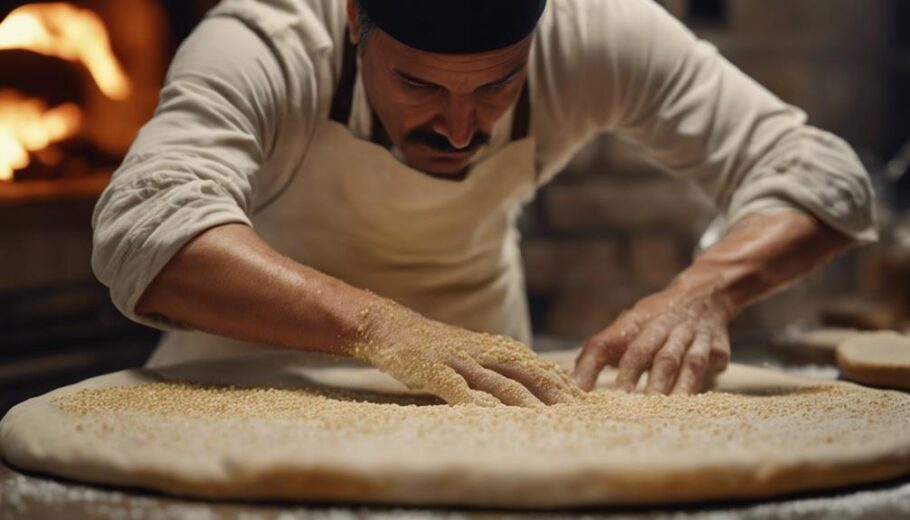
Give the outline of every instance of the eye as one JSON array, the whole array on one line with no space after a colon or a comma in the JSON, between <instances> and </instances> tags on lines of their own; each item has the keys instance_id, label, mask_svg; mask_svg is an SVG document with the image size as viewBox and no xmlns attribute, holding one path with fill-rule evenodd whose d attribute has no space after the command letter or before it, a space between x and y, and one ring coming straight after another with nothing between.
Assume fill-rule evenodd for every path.
<instances>
[{"instance_id":1,"label":"eye","mask_svg":"<svg viewBox=\"0 0 910 520\"><path fill-rule=\"evenodd\" d=\"M421 90L430 91L435 89L438 87L435 85L429 84L411 80L404 77L400 77L401 81L407 86L413 88Z\"/></svg>"},{"instance_id":2,"label":"eye","mask_svg":"<svg viewBox=\"0 0 910 520\"><path fill-rule=\"evenodd\" d=\"M509 86L514 83L514 77L513 77L500 82L482 87L481 88L482 91L488 93L496 93L501 91L505 89Z\"/></svg>"}]
</instances>

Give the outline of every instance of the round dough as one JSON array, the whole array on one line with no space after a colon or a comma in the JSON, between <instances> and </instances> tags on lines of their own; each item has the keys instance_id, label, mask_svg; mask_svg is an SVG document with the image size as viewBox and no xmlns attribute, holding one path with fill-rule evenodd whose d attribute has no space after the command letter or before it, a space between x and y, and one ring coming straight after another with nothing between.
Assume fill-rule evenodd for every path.
<instances>
[{"instance_id":1,"label":"round dough","mask_svg":"<svg viewBox=\"0 0 910 520\"><path fill-rule=\"evenodd\" d=\"M837 348L837 358L840 369L845 377L854 381L875 386L910 390L910 337L889 331L863 334L847 340Z\"/></svg>"},{"instance_id":2,"label":"round dough","mask_svg":"<svg viewBox=\"0 0 910 520\"><path fill-rule=\"evenodd\" d=\"M0 445L4 457L16 467L79 480L153 489L179 495L212 498L525 507L569 507L614 504L645 504L769 496L880 480L910 473L910 396L843 383L806 379L735 365L718 378L718 391L696 396L649 396L600 390L589 403L533 409L442 405L433 398L405 391L395 380L368 368L313 368L286 351L149 370L133 370L102 376L34 398L13 408L0 423ZM557 360L570 367L575 354L562 354ZM601 385L613 376L605 373Z\"/></svg>"},{"instance_id":3,"label":"round dough","mask_svg":"<svg viewBox=\"0 0 910 520\"><path fill-rule=\"evenodd\" d=\"M836 349L843 341L864 333L858 329L826 327L812 330L791 330L774 339L772 344L779 352L791 360L797 362L836 365Z\"/></svg>"}]
</instances>

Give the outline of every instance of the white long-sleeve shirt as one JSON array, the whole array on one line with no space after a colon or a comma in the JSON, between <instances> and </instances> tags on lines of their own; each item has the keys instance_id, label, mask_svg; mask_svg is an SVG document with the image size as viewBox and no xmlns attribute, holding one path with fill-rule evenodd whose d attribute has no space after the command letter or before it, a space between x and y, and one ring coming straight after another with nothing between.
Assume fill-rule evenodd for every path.
<instances>
[{"instance_id":1,"label":"white long-sleeve shirt","mask_svg":"<svg viewBox=\"0 0 910 520\"><path fill-rule=\"evenodd\" d=\"M543 182L555 176L581 145L598 132L612 132L636 143L671 171L700 185L732 223L751 213L786 208L801 208L859 242L876 240L870 180L850 146L834 135L809 126L802 110L785 104L724 59L711 44L701 41L652 0L550 0L536 33L530 59L531 133L536 142L536 163ZM306 156L313 131L326 118L340 70L345 25L345 0L225 0L206 18L182 46L172 63L156 114L144 128L97 205L94 216L93 268L120 310L137 321L168 330L172 326L135 315L134 306L152 280L182 246L205 229L230 222L251 223L251 217L276 198ZM507 128L497 125L489 154L505 144ZM351 131L364 133L354 120Z\"/></svg>"}]
</instances>

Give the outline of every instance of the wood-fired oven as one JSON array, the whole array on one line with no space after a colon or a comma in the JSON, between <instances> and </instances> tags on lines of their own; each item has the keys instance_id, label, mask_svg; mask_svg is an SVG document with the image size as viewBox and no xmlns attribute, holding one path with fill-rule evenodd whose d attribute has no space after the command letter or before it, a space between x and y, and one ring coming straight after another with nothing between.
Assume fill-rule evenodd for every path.
<instances>
[{"instance_id":1,"label":"wood-fired oven","mask_svg":"<svg viewBox=\"0 0 910 520\"><path fill-rule=\"evenodd\" d=\"M181 38L192 28L213 0L81 0L69 2L0 1L0 397L0 414L13 402L90 374L142 363L157 335L129 322L114 309L104 287L94 280L90 266L92 238L90 219L94 203L142 125L153 113L169 60Z\"/></svg>"}]
</instances>

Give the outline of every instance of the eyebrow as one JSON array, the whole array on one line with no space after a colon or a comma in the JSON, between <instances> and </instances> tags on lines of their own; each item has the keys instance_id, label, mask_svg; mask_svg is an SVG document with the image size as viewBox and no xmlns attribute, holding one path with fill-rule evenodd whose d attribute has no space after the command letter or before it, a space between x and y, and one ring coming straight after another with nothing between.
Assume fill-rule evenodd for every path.
<instances>
[{"instance_id":1,"label":"eyebrow","mask_svg":"<svg viewBox=\"0 0 910 520\"><path fill-rule=\"evenodd\" d=\"M501 78L480 86L479 88L483 88L492 86L507 82L522 71L527 66L527 62L525 61ZM410 82L434 87L445 88L442 86L434 83L412 75L406 72L396 68L394 71L398 76Z\"/></svg>"}]
</instances>

